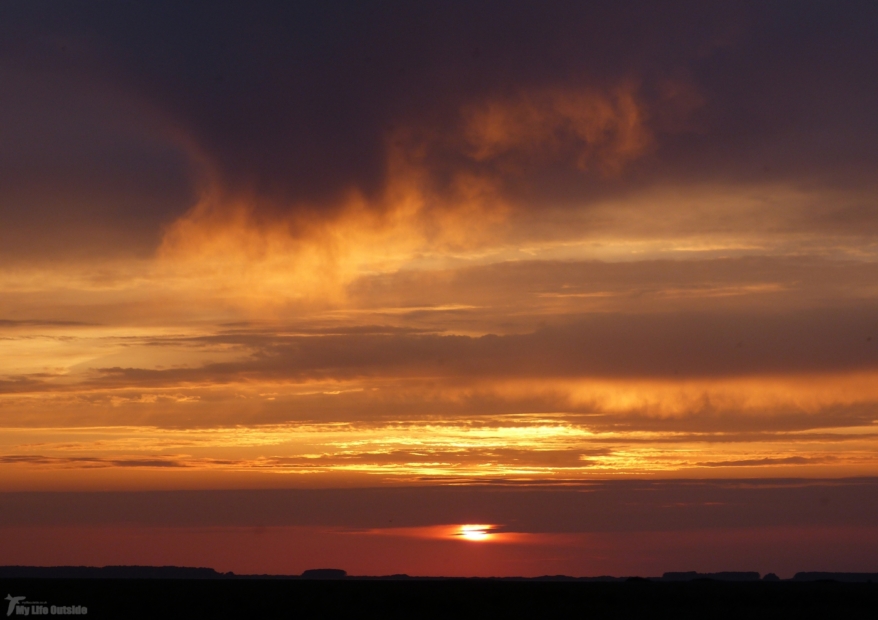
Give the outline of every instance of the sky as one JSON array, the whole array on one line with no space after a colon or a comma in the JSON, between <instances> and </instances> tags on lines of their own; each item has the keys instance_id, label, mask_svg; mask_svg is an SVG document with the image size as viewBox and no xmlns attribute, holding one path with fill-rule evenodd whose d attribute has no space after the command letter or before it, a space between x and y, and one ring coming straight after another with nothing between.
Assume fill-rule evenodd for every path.
<instances>
[{"instance_id":1,"label":"sky","mask_svg":"<svg viewBox=\"0 0 878 620\"><path fill-rule=\"evenodd\" d=\"M755 570L790 575L797 570L878 571L878 205L878 7L872 2L272 2L59 2L12 0L0 3L0 534L15 542L0 551L0 564L183 564L246 572L290 573L329 564L362 574L529 575L659 574L665 570Z\"/></svg>"}]
</instances>

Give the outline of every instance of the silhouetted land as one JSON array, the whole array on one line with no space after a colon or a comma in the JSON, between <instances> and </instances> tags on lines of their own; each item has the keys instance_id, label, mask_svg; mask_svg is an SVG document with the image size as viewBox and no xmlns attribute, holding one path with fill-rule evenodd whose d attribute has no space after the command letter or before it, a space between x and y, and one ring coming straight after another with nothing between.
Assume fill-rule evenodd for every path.
<instances>
[{"instance_id":1,"label":"silhouetted land","mask_svg":"<svg viewBox=\"0 0 878 620\"><path fill-rule=\"evenodd\" d=\"M121 566L117 567L0 567L0 596L23 597L22 605L87 609L87 618L310 618L362 616L370 612L384 618L524 617L583 618L655 617L657 613L676 618L816 618L820 617L875 618L878 611L878 573L800 573L790 580L767 580L756 573L666 573L663 577L645 578L547 576L536 578L432 578L397 575L378 577L347 576L339 569L317 569L295 576L236 575L207 568ZM6 609L0 600L0 618Z\"/></svg>"}]
</instances>

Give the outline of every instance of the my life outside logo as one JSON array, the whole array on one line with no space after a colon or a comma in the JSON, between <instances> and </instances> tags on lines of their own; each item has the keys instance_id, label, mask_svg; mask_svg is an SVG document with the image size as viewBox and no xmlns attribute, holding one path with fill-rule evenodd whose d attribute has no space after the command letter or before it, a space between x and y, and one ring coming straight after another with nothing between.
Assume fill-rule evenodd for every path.
<instances>
[{"instance_id":1,"label":"my life outside logo","mask_svg":"<svg viewBox=\"0 0 878 620\"><path fill-rule=\"evenodd\" d=\"M14 614L18 616L43 615L85 615L89 612L86 607L81 605L71 606L59 606L53 605L49 606L47 602L33 601L26 601L26 596L15 596L7 595L6 599L9 603L6 615L8 617Z\"/></svg>"}]
</instances>

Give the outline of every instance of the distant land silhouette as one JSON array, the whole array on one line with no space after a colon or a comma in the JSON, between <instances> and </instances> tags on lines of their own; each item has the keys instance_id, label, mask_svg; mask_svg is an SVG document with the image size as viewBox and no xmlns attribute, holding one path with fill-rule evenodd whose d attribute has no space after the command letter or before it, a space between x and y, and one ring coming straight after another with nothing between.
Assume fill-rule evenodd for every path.
<instances>
[{"instance_id":1,"label":"distant land silhouette","mask_svg":"<svg viewBox=\"0 0 878 620\"><path fill-rule=\"evenodd\" d=\"M305 570L301 575L302 578L319 579L337 579L347 577L347 572L340 569L322 568L320 569L313 569Z\"/></svg>"},{"instance_id":2,"label":"distant land silhouette","mask_svg":"<svg viewBox=\"0 0 878 620\"><path fill-rule=\"evenodd\" d=\"M752 582L765 581L810 582L831 581L843 583L878 583L878 573L840 572L798 572L790 579L781 579L771 572L762 577L757 571L727 571L708 573L700 573L695 571L677 572L665 572L661 577L609 576L578 577L563 575L549 575L534 577L461 577L412 576L405 574L374 576L365 575L351 576L345 570L332 568L307 569L300 575L268 574L236 574L232 572L221 573L212 568L167 566L106 566L102 567L82 566L0 566L0 579L167 579L182 580L237 579L382 580L471 580L589 582L624 582L630 580L638 580L656 582L687 582L699 580L708 580L724 582Z\"/></svg>"},{"instance_id":3,"label":"distant land silhouette","mask_svg":"<svg viewBox=\"0 0 878 620\"><path fill-rule=\"evenodd\" d=\"M52 614L53 607L68 610L87 610L87 618L124 620L245 618L378 617L386 620L420 618L458 618L463 610L476 617L582 619L590 620L651 617L772 620L817 618L874 619L878 603L878 573L802 572L784 581L770 573L761 578L757 572L669 572L659 577L567 576L461 578L457 577L422 577L399 574L380 576L351 576L341 569L315 568L298 575L241 575L219 572L211 568L163 566L56 566L52 567L0 566L0 589L15 610L13 616Z\"/></svg>"},{"instance_id":4,"label":"distant land silhouette","mask_svg":"<svg viewBox=\"0 0 878 620\"><path fill-rule=\"evenodd\" d=\"M727 572L705 573L698 573L694 571L688 572L668 572L664 573L661 579L664 581L691 581L697 579L711 579L721 581L756 581L760 580L760 574L757 572Z\"/></svg>"}]
</instances>

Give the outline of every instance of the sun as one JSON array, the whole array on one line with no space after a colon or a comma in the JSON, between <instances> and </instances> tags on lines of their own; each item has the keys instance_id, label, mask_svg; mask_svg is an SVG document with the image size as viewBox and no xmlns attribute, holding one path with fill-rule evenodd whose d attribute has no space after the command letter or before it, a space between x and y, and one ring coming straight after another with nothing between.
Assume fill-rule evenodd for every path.
<instances>
[{"instance_id":1,"label":"sun","mask_svg":"<svg viewBox=\"0 0 878 620\"><path fill-rule=\"evenodd\" d=\"M494 526L481 524L466 524L460 526L459 531L457 535L462 537L467 540L480 542L490 540L494 534L490 533Z\"/></svg>"}]
</instances>

